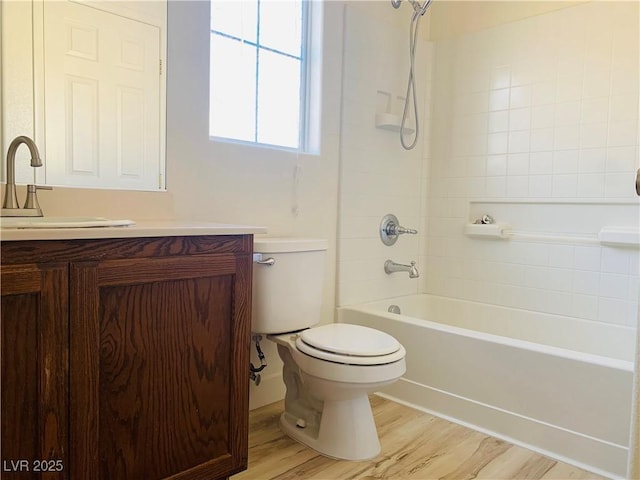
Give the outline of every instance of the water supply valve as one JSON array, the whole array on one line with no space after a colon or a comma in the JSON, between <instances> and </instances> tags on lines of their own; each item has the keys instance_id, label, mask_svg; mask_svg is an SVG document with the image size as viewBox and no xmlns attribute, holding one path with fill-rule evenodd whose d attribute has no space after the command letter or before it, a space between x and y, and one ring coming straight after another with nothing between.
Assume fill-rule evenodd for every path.
<instances>
[{"instance_id":1,"label":"water supply valve","mask_svg":"<svg viewBox=\"0 0 640 480\"><path fill-rule=\"evenodd\" d=\"M260 361L260 366L256 367L250 362L249 374L250 380L254 382L257 387L261 383L261 378L260 372L262 372L267 365L264 354L260 346L260 342L263 336L260 335L253 335L252 339L255 343L256 350Z\"/></svg>"},{"instance_id":2,"label":"water supply valve","mask_svg":"<svg viewBox=\"0 0 640 480\"><path fill-rule=\"evenodd\" d=\"M388 246L393 245L401 234L417 234L418 230L406 228L401 226L396 216L392 214L388 214L383 217L380 226L380 237L383 243Z\"/></svg>"}]
</instances>

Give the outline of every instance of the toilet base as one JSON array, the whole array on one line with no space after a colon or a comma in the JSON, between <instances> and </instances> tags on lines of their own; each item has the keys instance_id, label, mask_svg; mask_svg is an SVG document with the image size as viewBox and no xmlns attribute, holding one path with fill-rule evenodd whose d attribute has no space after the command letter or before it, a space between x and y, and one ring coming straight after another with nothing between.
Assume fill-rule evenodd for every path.
<instances>
[{"instance_id":1,"label":"toilet base","mask_svg":"<svg viewBox=\"0 0 640 480\"><path fill-rule=\"evenodd\" d=\"M288 436L301 443L308 446L321 454L332 458L356 461L369 460L378 455L381 449L369 400L367 394L363 394L348 400L335 401L325 400L319 425L309 425L302 428L296 424L300 421L285 410L280 419L281 428Z\"/></svg>"}]
</instances>

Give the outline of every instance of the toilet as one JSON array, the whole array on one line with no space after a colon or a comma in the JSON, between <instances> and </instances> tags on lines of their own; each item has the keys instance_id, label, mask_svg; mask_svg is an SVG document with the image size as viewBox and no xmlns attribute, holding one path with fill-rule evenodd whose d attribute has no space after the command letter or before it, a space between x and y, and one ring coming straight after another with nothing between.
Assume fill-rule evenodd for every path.
<instances>
[{"instance_id":1,"label":"toilet","mask_svg":"<svg viewBox=\"0 0 640 480\"><path fill-rule=\"evenodd\" d=\"M276 343L278 352L283 362L283 379L286 387L285 409L280 418L281 427L288 436L328 457L349 460L368 460L380 453L380 445L369 401L367 395L394 382L405 373L405 349L395 338L381 331L358 325L332 323L313 327L320 322L324 280L324 270L327 241L320 239L282 238L255 238L254 246L252 331Z\"/></svg>"}]
</instances>

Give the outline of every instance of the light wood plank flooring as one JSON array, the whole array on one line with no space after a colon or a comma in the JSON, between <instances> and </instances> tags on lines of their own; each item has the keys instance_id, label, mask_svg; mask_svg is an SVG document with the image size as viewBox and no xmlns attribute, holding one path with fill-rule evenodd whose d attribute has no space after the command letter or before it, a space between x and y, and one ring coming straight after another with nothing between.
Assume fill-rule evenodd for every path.
<instances>
[{"instance_id":1,"label":"light wood plank flooring","mask_svg":"<svg viewBox=\"0 0 640 480\"><path fill-rule=\"evenodd\" d=\"M348 480L401 479L424 480L438 479L449 480L482 479L537 479L552 480L575 479L603 479L598 476L506 442L373 395L371 400L383 452L371 461L355 462L334 460L322 456L285 436L279 428L279 416L283 409L283 402L278 402L250 412L249 469L232 477L232 480L304 479L329 480Z\"/></svg>"}]
</instances>

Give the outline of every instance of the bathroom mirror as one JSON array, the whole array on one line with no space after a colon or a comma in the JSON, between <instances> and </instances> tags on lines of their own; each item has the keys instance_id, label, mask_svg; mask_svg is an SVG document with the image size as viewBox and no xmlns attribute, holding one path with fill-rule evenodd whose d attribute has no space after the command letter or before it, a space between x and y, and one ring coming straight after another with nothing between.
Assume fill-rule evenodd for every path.
<instances>
[{"instance_id":1,"label":"bathroom mirror","mask_svg":"<svg viewBox=\"0 0 640 480\"><path fill-rule=\"evenodd\" d=\"M21 2L4 2L0 5L2 70L2 172L6 181L5 152L12 139L25 134L35 140L44 161L44 168L30 169L27 152L20 151L16 163L16 182L58 186L142 190L165 190L165 127L167 0L118 1L70 0L61 1L33 0Z\"/></svg>"}]
</instances>

